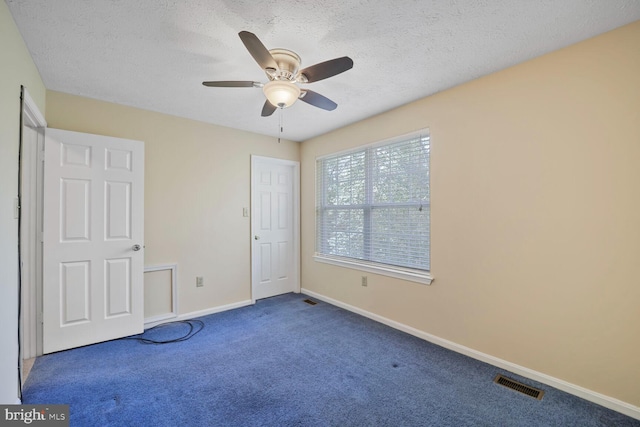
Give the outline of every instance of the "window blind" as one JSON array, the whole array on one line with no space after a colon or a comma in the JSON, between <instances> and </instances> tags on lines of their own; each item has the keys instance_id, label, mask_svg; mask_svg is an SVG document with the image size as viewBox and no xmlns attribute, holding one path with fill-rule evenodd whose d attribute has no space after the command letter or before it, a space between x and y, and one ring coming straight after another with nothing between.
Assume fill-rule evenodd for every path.
<instances>
[{"instance_id":1,"label":"window blind","mask_svg":"<svg viewBox=\"0 0 640 427\"><path fill-rule=\"evenodd\" d=\"M366 262L426 271L430 271L430 205L429 172L430 139L427 131L422 131L351 151L327 156L317 159L316 218L316 250L317 254L360 260Z\"/></svg>"}]
</instances>

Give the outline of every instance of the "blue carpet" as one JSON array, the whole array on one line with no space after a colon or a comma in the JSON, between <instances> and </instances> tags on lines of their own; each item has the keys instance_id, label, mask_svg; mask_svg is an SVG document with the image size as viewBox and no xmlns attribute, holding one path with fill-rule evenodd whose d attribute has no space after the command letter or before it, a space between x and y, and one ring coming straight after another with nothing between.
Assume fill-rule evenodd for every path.
<instances>
[{"instance_id":1,"label":"blue carpet","mask_svg":"<svg viewBox=\"0 0 640 427\"><path fill-rule=\"evenodd\" d=\"M199 318L206 325L202 331L187 341L163 345L150 345L131 340L118 340L52 354L37 359L23 389L23 402L27 404L70 404L71 426L526 426L640 426L639 421L552 388L445 349L334 306L320 302L314 306L304 303L305 295L288 294L259 301L255 305ZM492 383L497 372L546 391L541 401ZM178 337L188 332L188 324L176 324L145 332L144 338L163 340Z\"/></svg>"}]
</instances>

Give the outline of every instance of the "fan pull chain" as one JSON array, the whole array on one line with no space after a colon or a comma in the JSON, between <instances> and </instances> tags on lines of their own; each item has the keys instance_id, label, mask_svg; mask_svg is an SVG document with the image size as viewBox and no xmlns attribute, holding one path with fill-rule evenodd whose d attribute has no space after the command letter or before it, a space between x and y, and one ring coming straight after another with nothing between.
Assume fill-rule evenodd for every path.
<instances>
[{"instance_id":1,"label":"fan pull chain","mask_svg":"<svg viewBox=\"0 0 640 427\"><path fill-rule=\"evenodd\" d=\"M281 137L283 130L283 112L284 108L280 108L279 117L279 130L278 143L282 142L281 141Z\"/></svg>"}]
</instances>

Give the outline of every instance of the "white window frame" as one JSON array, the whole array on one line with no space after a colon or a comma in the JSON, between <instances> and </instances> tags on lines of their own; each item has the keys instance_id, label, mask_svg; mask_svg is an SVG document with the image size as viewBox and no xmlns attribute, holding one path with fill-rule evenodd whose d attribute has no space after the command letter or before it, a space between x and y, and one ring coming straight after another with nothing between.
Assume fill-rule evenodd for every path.
<instances>
[{"instance_id":1,"label":"white window frame","mask_svg":"<svg viewBox=\"0 0 640 427\"><path fill-rule=\"evenodd\" d=\"M402 267L376 262L347 257L343 257L334 255L322 254L316 251L313 257L314 261L357 270L373 273L428 285L432 284L433 278L430 271ZM315 176L317 177L317 165L318 161L328 157L338 156L368 149L373 147L386 145L398 141L402 141L420 135L429 135L429 129L424 129L370 144L351 149L316 157L316 172ZM315 219L316 234L317 233L318 221L316 214ZM316 193L318 190L318 186L316 182ZM431 245L429 245L429 251L431 251Z\"/></svg>"}]
</instances>

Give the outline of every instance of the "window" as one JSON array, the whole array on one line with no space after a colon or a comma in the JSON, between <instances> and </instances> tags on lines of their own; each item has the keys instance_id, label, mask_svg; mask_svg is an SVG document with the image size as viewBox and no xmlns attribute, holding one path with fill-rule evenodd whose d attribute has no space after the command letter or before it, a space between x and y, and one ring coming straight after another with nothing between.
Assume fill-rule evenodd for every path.
<instances>
[{"instance_id":1,"label":"window","mask_svg":"<svg viewBox=\"0 0 640 427\"><path fill-rule=\"evenodd\" d=\"M375 272L430 284L430 204L429 171L430 137L427 130L422 131L363 147L353 151L338 153L317 159L316 218L316 260Z\"/></svg>"}]
</instances>

